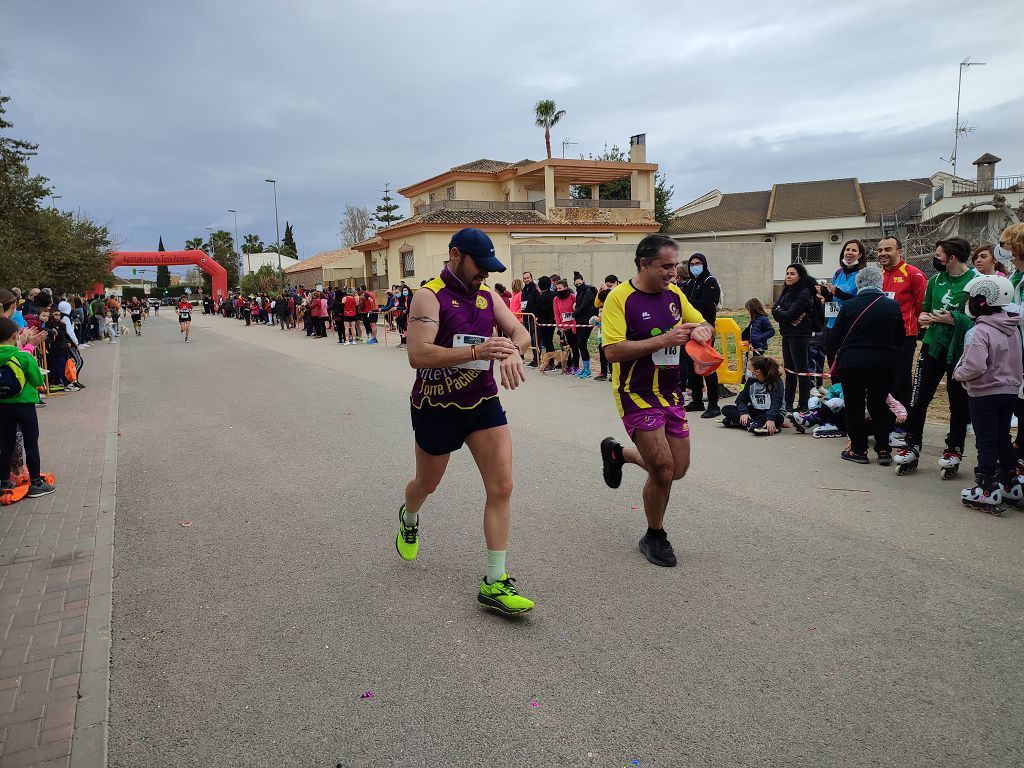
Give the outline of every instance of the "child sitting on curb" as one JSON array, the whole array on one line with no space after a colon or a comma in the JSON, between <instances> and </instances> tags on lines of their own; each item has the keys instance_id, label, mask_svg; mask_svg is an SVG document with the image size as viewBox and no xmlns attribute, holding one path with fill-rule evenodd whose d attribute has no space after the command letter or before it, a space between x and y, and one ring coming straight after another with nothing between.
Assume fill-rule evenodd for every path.
<instances>
[{"instance_id":1,"label":"child sitting on curb","mask_svg":"<svg viewBox=\"0 0 1024 768\"><path fill-rule=\"evenodd\" d=\"M0 317L0 487L5 491L13 488L10 477L19 428L24 442L25 459L30 479L30 486L26 495L31 498L53 493L56 489L42 477L39 444L39 429L36 408L39 398L38 387L44 384L43 375L33 355L18 348L19 327L7 317Z\"/></svg>"},{"instance_id":2,"label":"child sitting on curb","mask_svg":"<svg viewBox=\"0 0 1024 768\"><path fill-rule=\"evenodd\" d=\"M784 419L784 388L780 381L780 370L777 362L771 358L758 355L750 359L747 367L748 377L734 404L723 407L723 426L743 428L756 435L774 435L779 431Z\"/></svg>"}]
</instances>

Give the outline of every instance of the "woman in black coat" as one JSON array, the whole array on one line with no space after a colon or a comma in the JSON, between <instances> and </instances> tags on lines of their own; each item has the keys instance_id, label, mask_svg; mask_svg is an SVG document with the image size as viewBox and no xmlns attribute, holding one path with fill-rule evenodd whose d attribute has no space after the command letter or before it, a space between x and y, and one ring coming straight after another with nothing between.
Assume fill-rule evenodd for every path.
<instances>
[{"instance_id":1,"label":"woman in black coat","mask_svg":"<svg viewBox=\"0 0 1024 768\"><path fill-rule=\"evenodd\" d=\"M879 464L888 466L892 461L889 439L893 418L885 400L893 385L900 351L904 343L905 328L899 304L885 296L882 290L883 278L878 266L870 265L858 271L856 278L857 296L844 302L828 339L828 356L835 361L835 377L842 384L847 429L851 447L840 454L843 459L863 464L870 463L867 455L868 437L865 426L865 403L870 414Z\"/></svg>"},{"instance_id":2,"label":"woman in black coat","mask_svg":"<svg viewBox=\"0 0 1024 768\"><path fill-rule=\"evenodd\" d=\"M786 372L786 409L792 412L795 396L799 390L797 409L804 412L807 408L811 384L811 376L797 376L796 373L810 373L808 354L814 324L815 300L814 282L802 264L795 263L787 266L783 291L773 306L772 313L779 325L783 349L783 361Z\"/></svg>"}]
</instances>

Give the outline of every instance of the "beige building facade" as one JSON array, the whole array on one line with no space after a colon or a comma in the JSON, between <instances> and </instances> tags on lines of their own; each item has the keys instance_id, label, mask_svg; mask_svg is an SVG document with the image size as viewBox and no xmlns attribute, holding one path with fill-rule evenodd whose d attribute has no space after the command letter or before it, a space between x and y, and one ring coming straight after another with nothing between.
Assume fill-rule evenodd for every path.
<instances>
[{"instance_id":1,"label":"beige building facade","mask_svg":"<svg viewBox=\"0 0 1024 768\"><path fill-rule=\"evenodd\" d=\"M408 218L379 231L376 236L352 247L367 255L366 272L375 278L374 287L380 288L404 282L413 287L438 275L448 256L450 238L462 227L476 227L486 232L495 244L496 254L510 269L499 281L512 284L515 249L522 244L564 248L567 253L608 246L628 254L643 237L660 229L654 215L655 175L659 166L646 162L645 136L639 135L632 138L629 163L552 158L541 161L524 160L514 163L484 159L454 167L443 173L398 190L408 204ZM627 200L606 200L599 197L600 184L628 178L632 196ZM573 197L572 188L589 190L589 196Z\"/></svg>"}]
</instances>

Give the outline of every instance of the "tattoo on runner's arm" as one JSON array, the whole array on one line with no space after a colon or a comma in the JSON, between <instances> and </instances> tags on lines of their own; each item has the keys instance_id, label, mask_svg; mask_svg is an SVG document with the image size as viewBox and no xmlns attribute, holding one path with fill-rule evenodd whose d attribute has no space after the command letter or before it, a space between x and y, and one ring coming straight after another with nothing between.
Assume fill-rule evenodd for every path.
<instances>
[{"instance_id":1,"label":"tattoo on runner's arm","mask_svg":"<svg viewBox=\"0 0 1024 768\"><path fill-rule=\"evenodd\" d=\"M409 322L417 322L431 323L439 326L439 322L437 319L431 318L427 316L418 316L409 318Z\"/></svg>"}]
</instances>

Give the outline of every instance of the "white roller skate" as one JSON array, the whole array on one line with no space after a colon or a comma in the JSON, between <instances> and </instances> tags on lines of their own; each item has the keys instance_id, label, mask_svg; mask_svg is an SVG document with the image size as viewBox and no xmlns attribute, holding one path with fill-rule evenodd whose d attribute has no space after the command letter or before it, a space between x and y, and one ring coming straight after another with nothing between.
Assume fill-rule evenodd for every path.
<instances>
[{"instance_id":1,"label":"white roller skate","mask_svg":"<svg viewBox=\"0 0 1024 768\"><path fill-rule=\"evenodd\" d=\"M995 516L1001 516L1006 508L1003 504L1003 485L990 478L979 477L975 478L977 483L974 488L966 488L962 490L962 503L966 506L984 511Z\"/></svg>"},{"instance_id":2,"label":"white roller skate","mask_svg":"<svg viewBox=\"0 0 1024 768\"><path fill-rule=\"evenodd\" d=\"M1007 480L1003 483L1003 496L1002 501L1011 506L1018 508L1024 508L1024 484L1017 475L1011 474Z\"/></svg>"},{"instance_id":3,"label":"white roller skate","mask_svg":"<svg viewBox=\"0 0 1024 768\"><path fill-rule=\"evenodd\" d=\"M890 433L889 440L891 448L896 449L903 448L907 445L905 432L901 430L895 430Z\"/></svg>"},{"instance_id":4,"label":"white roller skate","mask_svg":"<svg viewBox=\"0 0 1024 768\"><path fill-rule=\"evenodd\" d=\"M896 468L896 475L901 476L917 470L920 456L920 447L910 445L896 451L893 456L893 462Z\"/></svg>"},{"instance_id":5,"label":"white roller skate","mask_svg":"<svg viewBox=\"0 0 1024 768\"><path fill-rule=\"evenodd\" d=\"M832 424L826 423L815 427L812 434L814 438L834 438L845 437L846 433L842 431Z\"/></svg>"},{"instance_id":6,"label":"white roller skate","mask_svg":"<svg viewBox=\"0 0 1024 768\"><path fill-rule=\"evenodd\" d=\"M947 447L943 452L942 457L938 460L938 464L940 471L940 479L944 480L952 478L958 472L962 457L962 448L951 448Z\"/></svg>"}]
</instances>

